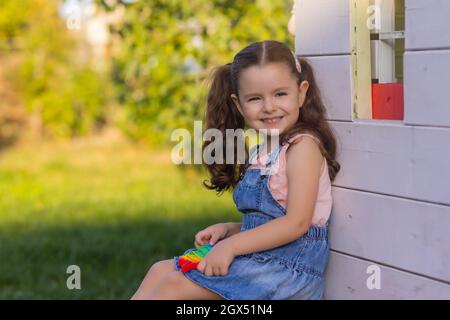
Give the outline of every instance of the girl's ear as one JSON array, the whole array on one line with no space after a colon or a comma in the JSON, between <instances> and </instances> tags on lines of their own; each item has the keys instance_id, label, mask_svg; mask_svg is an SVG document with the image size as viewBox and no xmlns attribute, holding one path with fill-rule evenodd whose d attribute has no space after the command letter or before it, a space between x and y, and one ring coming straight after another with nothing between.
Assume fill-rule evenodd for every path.
<instances>
[{"instance_id":1,"label":"girl's ear","mask_svg":"<svg viewBox=\"0 0 450 320\"><path fill-rule=\"evenodd\" d=\"M305 80L303 81L302 81L299 87L299 106L302 107L305 100L306 96L309 86L309 82Z\"/></svg>"},{"instance_id":2,"label":"girl's ear","mask_svg":"<svg viewBox=\"0 0 450 320\"><path fill-rule=\"evenodd\" d=\"M238 97L234 94L231 94L230 96L233 102L242 116L243 118L244 116L243 111L239 102L239 101Z\"/></svg>"}]
</instances>

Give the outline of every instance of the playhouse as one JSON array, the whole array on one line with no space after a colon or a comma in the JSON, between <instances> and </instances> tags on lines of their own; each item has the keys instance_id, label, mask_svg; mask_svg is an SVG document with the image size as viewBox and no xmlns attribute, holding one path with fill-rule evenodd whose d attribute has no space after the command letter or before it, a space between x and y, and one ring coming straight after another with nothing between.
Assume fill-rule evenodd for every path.
<instances>
[{"instance_id":1,"label":"playhouse","mask_svg":"<svg viewBox=\"0 0 450 320\"><path fill-rule=\"evenodd\" d=\"M342 168L332 186L334 200L330 229L330 258L326 276L325 299L450 299L450 18L450 0L297 0L294 9L296 54L309 60L313 67L327 109L328 119L338 139L338 160Z\"/></svg>"}]
</instances>

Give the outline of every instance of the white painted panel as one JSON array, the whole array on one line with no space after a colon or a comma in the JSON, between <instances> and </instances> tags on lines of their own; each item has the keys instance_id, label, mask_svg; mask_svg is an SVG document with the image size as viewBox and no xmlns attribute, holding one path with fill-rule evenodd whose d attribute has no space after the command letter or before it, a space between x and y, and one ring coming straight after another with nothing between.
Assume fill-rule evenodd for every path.
<instances>
[{"instance_id":1,"label":"white painted panel","mask_svg":"<svg viewBox=\"0 0 450 320\"><path fill-rule=\"evenodd\" d=\"M338 161L342 167L333 183L337 186L398 196L450 205L450 128L438 128L406 126L396 121L367 121L359 120L351 123L330 121L338 140Z\"/></svg>"},{"instance_id":2,"label":"white painted panel","mask_svg":"<svg viewBox=\"0 0 450 320\"><path fill-rule=\"evenodd\" d=\"M350 254L423 275L450 282L450 206L438 205L388 196L333 187L332 191L334 203L330 227L330 245L332 249Z\"/></svg>"},{"instance_id":3,"label":"white painted panel","mask_svg":"<svg viewBox=\"0 0 450 320\"><path fill-rule=\"evenodd\" d=\"M349 0L297 0L295 8L296 26L296 34L295 41L296 53L300 55L318 55L341 54L350 54L350 15Z\"/></svg>"},{"instance_id":4,"label":"white painted panel","mask_svg":"<svg viewBox=\"0 0 450 320\"><path fill-rule=\"evenodd\" d=\"M406 50L428 49L439 48L450 48L450 1L446 0L406 0L405 5L405 42Z\"/></svg>"},{"instance_id":5,"label":"white painted panel","mask_svg":"<svg viewBox=\"0 0 450 320\"><path fill-rule=\"evenodd\" d=\"M405 100L405 123L412 124L431 125L450 126L450 100L449 96L450 82L450 50L441 50L437 51L428 51L406 52L404 56L404 80L405 84L404 88ZM450 35L450 28L448 32Z\"/></svg>"},{"instance_id":6,"label":"white painted panel","mask_svg":"<svg viewBox=\"0 0 450 320\"><path fill-rule=\"evenodd\" d=\"M311 63L323 101L327 110L327 119L334 120L352 121L352 88L351 65L351 56L346 55L342 56L305 57Z\"/></svg>"},{"instance_id":7,"label":"white painted panel","mask_svg":"<svg viewBox=\"0 0 450 320\"><path fill-rule=\"evenodd\" d=\"M367 286L367 279L373 275L373 271L367 272L367 268L374 263L335 252L331 252L325 278L325 299L331 300L340 299L352 299L356 300L365 299L391 299L395 300L406 299L450 299L450 285L442 282L433 280L413 274L388 267L380 265L380 289L369 289Z\"/></svg>"}]
</instances>

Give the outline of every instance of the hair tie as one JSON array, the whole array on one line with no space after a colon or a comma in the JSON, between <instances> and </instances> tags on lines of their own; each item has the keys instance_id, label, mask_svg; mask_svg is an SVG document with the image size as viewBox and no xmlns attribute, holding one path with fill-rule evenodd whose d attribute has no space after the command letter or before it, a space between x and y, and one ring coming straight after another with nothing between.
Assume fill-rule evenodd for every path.
<instances>
[{"instance_id":1,"label":"hair tie","mask_svg":"<svg viewBox=\"0 0 450 320\"><path fill-rule=\"evenodd\" d=\"M294 52L291 50L292 55L293 55L297 71L300 73L301 73L301 70L302 72L301 66Z\"/></svg>"}]
</instances>

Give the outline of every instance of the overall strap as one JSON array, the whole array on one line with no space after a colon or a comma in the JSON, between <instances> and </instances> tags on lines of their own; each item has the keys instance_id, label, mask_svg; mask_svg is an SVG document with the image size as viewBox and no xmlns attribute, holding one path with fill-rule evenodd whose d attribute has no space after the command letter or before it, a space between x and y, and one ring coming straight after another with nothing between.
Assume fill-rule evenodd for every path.
<instances>
[{"instance_id":1,"label":"overall strap","mask_svg":"<svg viewBox=\"0 0 450 320\"><path fill-rule=\"evenodd\" d=\"M281 150L281 146L277 145L275 148L270 154L265 164L265 168L262 169L262 173L260 174L264 175L271 174L272 164L276 163L276 161L279 155ZM258 155L261 144L259 144L250 149L249 155L248 164L251 165L251 161Z\"/></svg>"},{"instance_id":2,"label":"overall strap","mask_svg":"<svg viewBox=\"0 0 450 320\"><path fill-rule=\"evenodd\" d=\"M281 145L277 145L275 148L270 154L265 165L265 168L262 170L261 174L266 175L271 175L278 171L279 162L277 162L281 149Z\"/></svg>"},{"instance_id":3,"label":"overall strap","mask_svg":"<svg viewBox=\"0 0 450 320\"><path fill-rule=\"evenodd\" d=\"M267 166L274 162L276 159L280 151L280 146L277 146L270 154L269 158L266 161L265 167L266 166ZM249 154L248 163L250 163L257 155L261 146L262 145L258 144L250 149Z\"/></svg>"},{"instance_id":4,"label":"overall strap","mask_svg":"<svg viewBox=\"0 0 450 320\"><path fill-rule=\"evenodd\" d=\"M259 148L259 144L254 146L250 149L249 154L249 158L247 160L246 164L250 165L252 160L253 160L253 157L254 159L257 153Z\"/></svg>"}]
</instances>

